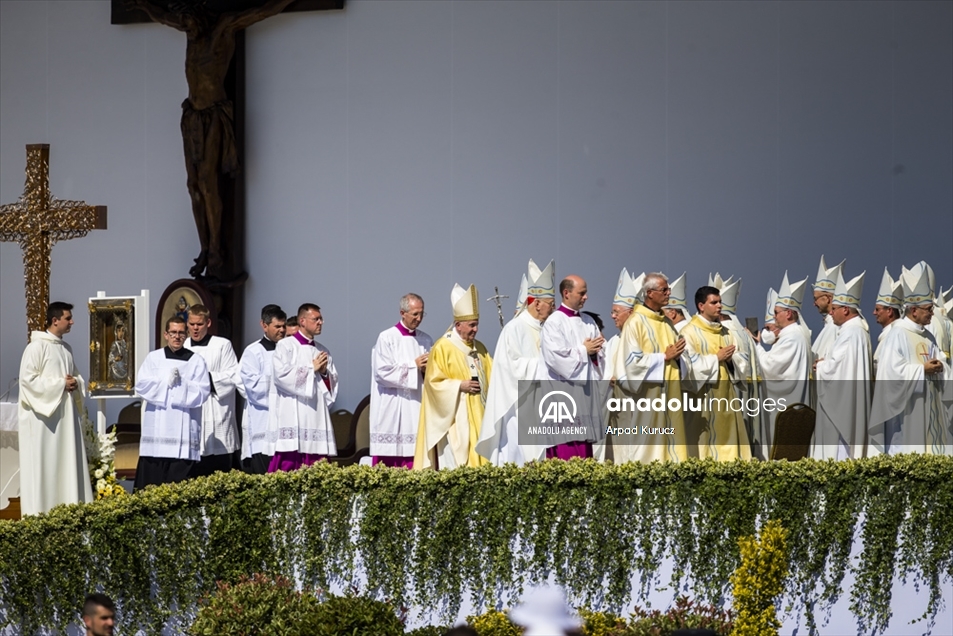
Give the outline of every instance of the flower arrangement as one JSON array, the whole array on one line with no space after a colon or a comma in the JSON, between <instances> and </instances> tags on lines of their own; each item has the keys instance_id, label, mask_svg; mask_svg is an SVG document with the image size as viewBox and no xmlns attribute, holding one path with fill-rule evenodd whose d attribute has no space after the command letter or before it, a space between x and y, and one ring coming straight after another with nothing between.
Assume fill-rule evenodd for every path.
<instances>
[{"instance_id":1,"label":"flower arrangement","mask_svg":"<svg viewBox=\"0 0 953 636\"><path fill-rule=\"evenodd\" d=\"M116 433L112 432L100 435L96 430L96 425L89 417L88 410L79 391L74 391L73 395L77 412L81 413L81 427L86 453L91 484L97 500L111 496L123 495L127 492L118 482L114 466Z\"/></svg>"}]
</instances>

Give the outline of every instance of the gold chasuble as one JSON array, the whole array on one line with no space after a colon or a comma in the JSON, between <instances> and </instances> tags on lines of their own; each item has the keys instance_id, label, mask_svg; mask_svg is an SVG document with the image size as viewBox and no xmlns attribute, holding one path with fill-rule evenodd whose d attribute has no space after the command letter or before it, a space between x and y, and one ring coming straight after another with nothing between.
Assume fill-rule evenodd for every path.
<instances>
[{"instance_id":1,"label":"gold chasuble","mask_svg":"<svg viewBox=\"0 0 953 636\"><path fill-rule=\"evenodd\" d=\"M424 381L414 465L414 469L451 468L462 466L476 467L489 462L476 453L476 445L479 438L492 365L492 360L484 345L475 339L472 347L467 345L452 328L431 349ZM476 395L460 393L460 383L477 375L482 391Z\"/></svg>"},{"instance_id":2,"label":"gold chasuble","mask_svg":"<svg viewBox=\"0 0 953 636\"><path fill-rule=\"evenodd\" d=\"M698 457L721 461L732 461L739 458L747 460L751 459L751 451L743 416L743 404L733 384L732 374L741 382L745 382L746 370L737 367L743 363L738 351L732 359L732 367L729 371L728 361L719 362L717 358L718 351L722 348L736 344L734 337L723 324L713 324L696 315L682 331L691 360L694 391L688 395L691 401L685 416L686 424L690 431L697 431Z\"/></svg>"},{"instance_id":3,"label":"gold chasuble","mask_svg":"<svg viewBox=\"0 0 953 636\"><path fill-rule=\"evenodd\" d=\"M622 398L626 408L617 413L617 430L607 432L614 462L640 461L646 463L656 460L667 461L681 461L687 459L686 434L681 409L668 410L668 401L682 398L679 359L664 361L664 353L667 347L675 343L677 334L670 320L638 303L623 327L613 370L617 379L615 396ZM646 408L628 408L632 402Z\"/></svg>"}]
</instances>

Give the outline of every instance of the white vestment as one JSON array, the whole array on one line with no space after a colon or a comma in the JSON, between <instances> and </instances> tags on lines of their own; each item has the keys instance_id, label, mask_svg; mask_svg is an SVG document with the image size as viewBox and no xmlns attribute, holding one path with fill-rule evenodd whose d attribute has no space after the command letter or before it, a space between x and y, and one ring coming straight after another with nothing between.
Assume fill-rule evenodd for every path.
<instances>
[{"instance_id":1,"label":"white vestment","mask_svg":"<svg viewBox=\"0 0 953 636\"><path fill-rule=\"evenodd\" d=\"M737 386L740 393L739 397L747 404L751 404L748 400L760 400L763 391L760 365L758 363L757 344L749 331L740 321L734 313L727 313L730 319L721 321L733 336L736 345L745 363L744 381ZM759 409L746 409L743 417L753 456L759 459L766 459L764 452L763 440L773 437L767 429L770 425L769 418Z\"/></svg>"},{"instance_id":2,"label":"white vestment","mask_svg":"<svg viewBox=\"0 0 953 636\"><path fill-rule=\"evenodd\" d=\"M811 455L815 459L859 459L865 456L867 428L872 396L871 373L872 364L870 338L858 315L841 325L826 358L819 360L816 367L817 395L817 415Z\"/></svg>"},{"instance_id":3,"label":"white vestment","mask_svg":"<svg viewBox=\"0 0 953 636\"><path fill-rule=\"evenodd\" d=\"M938 347L948 363L951 361L951 348L953 348L953 323L945 316L939 313L939 310L935 310L934 316L925 328L933 334Z\"/></svg>"},{"instance_id":4,"label":"white vestment","mask_svg":"<svg viewBox=\"0 0 953 636\"><path fill-rule=\"evenodd\" d=\"M526 446L520 447L518 437L517 410L520 399L519 382L536 380L539 375L541 322L524 310L511 320L501 331L493 357L493 371L476 451L496 466L511 463L522 465L530 459L538 459L545 454L545 447ZM524 450L529 451L530 457L524 457ZM528 382L523 386L529 390Z\"/></svg>"},{"instance_id":5,"label":"white vestment","mask_svg":"<svg viewBox=\"0 0 953 636\"><path fill-rule=\"evenodd\" d=\"M881 345L884 340L897 321L895 320L882 329L882 330L878 337L878 345L873 354L873 377L877 378L877 370Z\"/></svg>"},{"instance_id":6,"label":"white vestment","mask_svg":"<svg viewBox=\"0 0 953 636\"><path fill-rule=\"evenodd\" d=\"M239 441L235 411L235 393L236 389L243 393L239 370L239 365L230 341L218 336L210 336L205 346L193 342L190 338L186 340L184 347L202 356L211 375L212 394L202 408L202 423L201 456L229 454L239 449Z\"/></svg>"},{"instance_id":7,"label":"white vestment","mask_svg":"<svg viewBox=\"0 0 953 636\"><path fill-rule=\"evenodd\" d=\"M74 364L71 348L59 337L44 331L32 331L30 342L24 351L19 371L18 434L20 461L20 503L22 516L45 513L56 505L93 501L88 467L82 432L78 418L77 407L82 405L81 397L85 394L85 384ZM66 390L66 375L76 378L77 387L72 393ZM77 393L78 401L72 394Z\"/></svg>"},{"instance_id":8,"label":"white vestment","mask_svg":"<svg viewBox=\"0 0 953 636\"><path fill-rule=\"evenodd\" d=\"M433 340L428 334L418 329L411 333L404 327L393 326L381 333L371 353L372 367L370 410L370 455L380 457L414 457L420 414L423 377L415 362L418 357L429 352L433 345Z\"/></svg>"},{"instance_id":9,"label":"white vestment","mask_svg":"<svg viewBox=\"0 0 953 636\"><path fill-rule=\"evenodd\" d=\"M579 394L585 394L585 403L580 403L577 395L577 413L580 418L591 418L591 421L581 421L582 426L592 426L595 438L587 440L581 436L574 441L602 442L603 434L605 401L608 396L608 385L603 387L596 383L609 375L606 370L606 360L604 347L594 356L589 355L584 344L585 339L596 339L602 335L595 322L590 316L560 306L543 323L540 334L540 349L542 364L538 365L537 379L564 382L581 388ZM523 449L525 461L540 460L545 457L545 447L534 446L531 452L528 447Z\"/></svg>"},{"instance_id":10,"label":"white vestment","mask_svg":"<svg viewBox=\"0 0 953 636\"><path fill-rule=\"evenodd\" d=\"M299 333L278 341L273 358L273 380L276 390L276 403L269 420L269 434L275 445L276 452L296 452L329 456L336 456L337 450L329 409L336 398L338 386L338 376L329 352L324 346L316 342L303 344L295 337ZM312 361L322 352L328 353L327 375L324 379L314 368Z\"/></svg>"},{"instance_id":11,"label":"white vestment","mask_svg":"<svg viewBox=\"0 0 953 636\"><path fill-rule=\"evenodd\" d=\"M174 353L167 347L148 353L138 373L135 390L146 404L143 416L139 453L141 457L169 458L196 461L200 458L202 406L210 396L209 373L203 357L186 350ZM177 369L178 377L172 378Z\"/></svg>"},{"instance_id":12,"label":"white vestment","mask_svg":"<svg viewBox=\"0 0 953 636\"><path fill-rule=\"evenodd\" d=\"M824 316L824 326L815 340L811 349L815 359L822 359L828 357L831 348L838 332L838 327L834 324L832 316L829 313Z\"/></svg>"},{"instance_id":13,"label":"white vestment","mask_svg":"<svg viewBox=\"0 0 953 636\"><path fill-rule=\"evenodd\" d=\"M943 360L932 334L923 327L905 317L896 321L878 348L879 360L870 420L868 456L908 452L953 455L953 435L949 410L953 397L951 370L949 365ZM942 373L926 375L923 363L932 359L940 359L943 365Z\"/></svg>"},{"instance_id":14,"label":"white vestment","mask_svg":"<svg viewBox=\"0 0 953 636\"><path fill-rule=\"evenodd\" d=\"M686 319L674 324L673 325L675 329L676 333L680 333L684 328L688 326L689 320Z\"/></svg>"},{"instance_id":15,"label":"white vestment","mask_svg":"<svg viewBox=\"0 0 953 636\"><path fill-rule=\"evenodd\" d=\"M274 445L269 436L269 417L276 395L272 379L274 346L278 343L272 343L264 338L247 346L240 360L240 377L246 401L243 412L242 425L242 449L241 458L246 459L255 454L270 456L274 454Z\"/></svg>"},{"instance_id":16,"label":"white vestment","mask_svg":"<svg viewBox=\"0 0 953 636\"><path fill-rule=\"evenodd\" d=\"M761 398L774 400L776 407L772 410L765 408L768 421L765 439L762 440L764 456L769 458L775 435L775 423L780 407L789 408L795 404L800 403L812 406L810 380L812 361L810 340L802 326L795 323L787 326L780 330L777 340L770 350L766 351L760 344L756 347L758 363L762 373L764 391Z\"/></svg>"}]
</instances>

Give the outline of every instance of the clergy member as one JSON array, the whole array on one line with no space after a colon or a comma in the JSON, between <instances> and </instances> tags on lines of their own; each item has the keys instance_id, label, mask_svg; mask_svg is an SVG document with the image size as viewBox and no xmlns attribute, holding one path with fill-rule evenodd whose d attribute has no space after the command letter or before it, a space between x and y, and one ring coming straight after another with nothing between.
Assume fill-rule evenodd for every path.
<instances>
[{"instance_id":1,"label":"clergy member","mask_svg":"<svg viewBox=\"0 0 953 636\"><path fill-rule=\"evenodd\" d=\"M479 326L479 304L476 286L471 285L467 290L455 283L451 296L454 324L434 345L429 356L424 382L413 469L449 469L464 466L478 466L488 463L476 451L492 369L492 360L484 345L475 339Z\"/></svg>"},{"instance_id":2,"label":"clergy member","mask_svg":"<svg viewBox=\"0 0 953 636\"><path fill-rule=\"evenodd\" d=\"M275 440L275 451L267 472L290 471L309 465L337 454L337 450L329 408L336 398L338 391L338 375L328 349L313 339L321 334L324 322L320 307L311 302L300 305L297 314L298 330L293 336L284 338L277 343L273 357L273 381L276 393L275 405L269 418L270 437Z\"/></svg>"},{"instance_id":3,"label":"clergy member","mask_svg":"<svg viewBox=\"0 0 953 636\"><path fill-rule=\"evenodd\" d=\"M617 388L615 382L618 378L614 375L616 368L621 368L621 364L617 364L615 357L618 353L621 334L625 323L631 314L636 303L642 302L642 286L645 276L644 272L634 279L624 267L619 277L611 309L610 316L619 332L607 340L603 348L605 352L606 368L605 377L610 380L612 385L610 389L612 397L619 398L623 397L621 389ZM593 457L602 463L608 459L614 460L612 448L612 436L608 436L593 446ZM617 425L617 413L613 411L605 411L605 426L615 428Z\"/></svg>"},{"instance_id":4,"label":"clergy member","mask_svg":"<svg viewBox=\"0 0 953 636\"><path fill-rule=\"evenodd\" d=\"M190 336L184 346L203 357L210 372L211 384L211 396L203 406L201 456L200 462L193 467L193 476L205 476L217 471L230 471L237 463L236 453L240 448L235 409L235 391L244 392L239 373L239 364L231 343L228 339L208 333L211 326L210 310L202 304L195 304L189 308L187 324Z\"/></svg>"},{"instance_id":5,"label":"clergy member","mask_svg":"<svg viewBox=\"0 0 953 636\"><path fill-rule=\"evenodd\" d=\"M538 378L540 359L540 334L543 324L555 309L555 285L553 260L542 272L531 259L528 265L528 275L524 274L522 279L528 281L521 311L501 330L493 358L493 379L489 387L486 406L476 451L493 465L512 463L522 465L528 461L541 459L546 447L520 446L517 425L517 410L520 397L520 382L524 381L523 387L528 390L528 383Z\"/></svg>"},{"instance_id":6,"label":"clergy member","mask_svg":"<svg viewBox=\"0 0 953 636\"><path fill-rule=\"evenodd\" d=\"M603 410L604 400L598 400L599 391L595 383L603 379L606 368L605 353L603 349L605 341L597 324L593 318L581 312L588 297L588 288L585 280L574 274L563 279L558 287L562 303L543 324L540 336L540 344L542 363L538 377L542 380L565 382L577 386L585 386L584 394L591 398L588 404L579 405L579 415L592 418L596 435L588 440L585 434L576 439L552 446L545 451L546 458L569 459L573 457L593 457L592 443L603 440Z\"/></svg>"},{"instance_id":7,"label":"clergy member","mask_svg":"<svg viewBox=\"0 0 953 636\"><path fill-rule=\"evenodd\" d=\"M19 371L18 434L20 457L20 505L23 516L45 513L56 505L93 501L90 479L78 410L82 409L85 384L75 365L70 347L62 338L73 326L72 305L64 302L49 303L46 314L47 331L33 331L22 357Z\"/></svg>"},{"instance_id":8,"label":"clergy member","mask_svg":"<svg viewBox=\"0 0 953 636\"><path fill-rule=\"evenodd\" d=\"M145 403L134 489L139 490L149 485L184 481L201 458L202 407L211 395L210 375L204 358L183 347L187 332L186 320L177 315L168 319L165 326L166 347L149 353L138 372L135 390Z\"/></svg>"},{"instance_id":9,"label":"clergy member","mask_svg":"<svg viewBox=\"0 0 953 636\"><path fill-rule=\"evenodd\" d=\"M617 427L631 432L622 434L607 430L613 459L617 464L629 461L681 461L688 457L682 409L667 409L669 398L682 398L681 375L687 368L681 359L685 349L685 339L677 334L674 327L662 311L667 303L671 290L666 277L659 273L649 273L643 281L643 302L635 306L623 329L619 351L615 354L615 365L612 373L624 399L631 399L635 404L640 400L661 400L665 408L621 411L617 413Z\"/></svg>"},{"instance_id":10,"label":"clergy member","mask_svg":"<svg viewBox=\"0 0 953 636\"><path fill-rule=\"evenodd\" d=\"M285 335L286 314L278 305L268 304L261 310L260 323L263 333L262 338L246 347L240 359L240 376L246 400L242 420L242 469L251 474L265 474L274 453L274 442L269 435L269 417L276 395L272 380L273 356L277 343Z\"/></svg>"},{"instance_id":11,"label":"clergy member","mask_svg":"<svg viewBox=\"0 0 953 636\"><path fill-rule=\"evenodd\" d=\"M420 416L421 392L429 354L433 344L432 338L419 328L425 314L423 298L416 294L408 293L399 300L400 319L397 324L381 333L371 353L372 371L370 410L370 449L373 465L380 463L391 467L412 468Z\"/></svg>"},{"instance_id":12,"label":"clergy member","mask_svg":"<svg viewBox=\"0 0 953 636\"><path fill-rule=\"evenodd\" d=\"M671 293L668 304L663 307L663 312L671 321L677 332L680 333L688 324L692 317L687 304L686 273L683 272L681 276L675 280L670 282Z\"/></svg>"},{"instance_id":13,"label":"clergy member","mask_svg":"<svg viewBox=\"0 0 953 636\"><path fill-rule=\"evenodd\" d=\"M831 303L838 276L841 272L845 261L831 268L826 267L824 256L822 254L820 261L815 283L813 287L814 304L824 320L824 326L812 345L812 352L815 359L826 358L832 345L838 329L830 315Z\"/></svg>"},{"instance_id":14,"label":"clergy member","mask_svg":"<svg viewBox=\"0 0 953 636\"><path fill-rule=\"evenodd\" d=\"M757 358L756 343L753 336L737 317L737 309L742 283L741 277L735 280L733 276L724 282L716 272L713 285L711 276L709 285L719 289L722 307L721 321L731 334L738 349L737 354L744 362L744 382L738 386L740 393L739 397L747 404L754 404L750 400L760 401L762 392L761 373ZM748 437L752 444L752 451L756 457L762 458L760 452L764 445L763 441L766 437L764 430L766 426L764 422L765 416L761 409L745 409L743 416ZM773 323L773 304L770 310Z\"/></svg>"},{"instance_id":15,"label":"clergy member","mask_svg":"<svg viewBox=\"0 0 953 636\"><path fill-rule=\"evenodd\" d=\"M778 408L767 412L767 437L763 440L765 457L769 457L775 434L775 423L778 412L799 403L813 407L810 382L812 359L810 339L798 321L807 282L807 278L793 284L789 283L786 271L773 309L776 323L779 330L775 344L767 351L760 343L756 349L763 380L762 399L772 399Z\"/></svg>"},{"instance_id":16,"label":"clergy member","mask_svg":"<svg viewBox=\"0 0 953 636\"><path fill-rule=\"evenodd\" d=\"M729 402L741 398L747 375L747 359L736 344L735 337L721 319L723 309L719 290L711 286L702 286L695 292L694 300L698 312L681 332L685 339L691 368L690 380L683 382L684 387L692 391L691 397L700 401L700 409L683 410L690 451L692 443L696 441L693 431L698 431L697 444L697 456L702 459L709 458L719 461L748 460L752 457L750 443L743 416L749 409L732 409Z\"/></svg>"},{"instance_id":17,"label":"clergy member","mask_svg":"<svg viewBox=\"0 0 953 636\"><path fill-rule=\"evenodd\" d=\"M285 337L289 337L297 333L298 329L298 323L297 316L292 315L288 317L286 321L285 333Z\"/></svg>"},{"instance_id":18,"label":"clergy member","mask_svg":"<svg viewBox=\"0 0 953 636\"><path fill-rule=\"evenodd\" d=\"M830 305L829 313L838 330L827 357L815 361L818 406L811 455L815 459L859 459L865 456L868 419L872 394L871 375L872 363L870 337L860 318L860 305L864 273L845 283L841 272L837 272L838 281Z\"/></svg>"},{"instance_id":19,"label":"clergy member","mask_svg":"<svg viewBox=\"0 0 953 636\"><path fill-rule=\"evenodd\" d=\"M881 326L882 330L878 337L878 345L873 356L873 378L876 374L880 345L896 321L900 319L900 312L902 308L903 298L902 282L898 279L894 281L886 268L885 268L878 292L873 311L876 322Z\"/></svg>"},{"instance_id":20,"label":"clergy member","mask_svg":"<svg viewBox=\"0 0 953 636\"><path fill-rule=\"evenodd\" d=\"M953 401L951 371L936 344L935 338L926 328L932 319L934 303L926 269L920 263L900 275L904 294L905 317L895 323L878 347L879 360L868 434L869 438L868 455L913 452L942 455L953 455L953 434L948 409Z\"/></svg>"}]
</instances>

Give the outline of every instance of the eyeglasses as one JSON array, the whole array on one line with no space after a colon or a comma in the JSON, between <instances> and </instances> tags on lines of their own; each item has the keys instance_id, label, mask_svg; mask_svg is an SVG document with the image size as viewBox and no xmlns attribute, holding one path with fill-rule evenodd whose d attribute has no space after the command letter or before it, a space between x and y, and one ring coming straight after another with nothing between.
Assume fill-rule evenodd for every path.
<instances>
[{"instance_id":1,"label":"eyeglasses","mask_svg":"<svg viewBox=\"0 0 953 636\"><path fill-rule=\"evenodd\" d=\"M170 332L166 332L167 337L172 338L183 338L186 336L186 332L182 331L168 331Z\"/></svg>"},{"instance_id":2,"label":"eyeglasses","mask_svg":"<svg viewBox=\"0 0 953 636\"><path fill-rule=\"evenodd\" d=\"M670 287L666 287L659 289L653 289L648 291L653 291L661 293L668 293L672 292Z\"/></svg>"}]
</instances>

